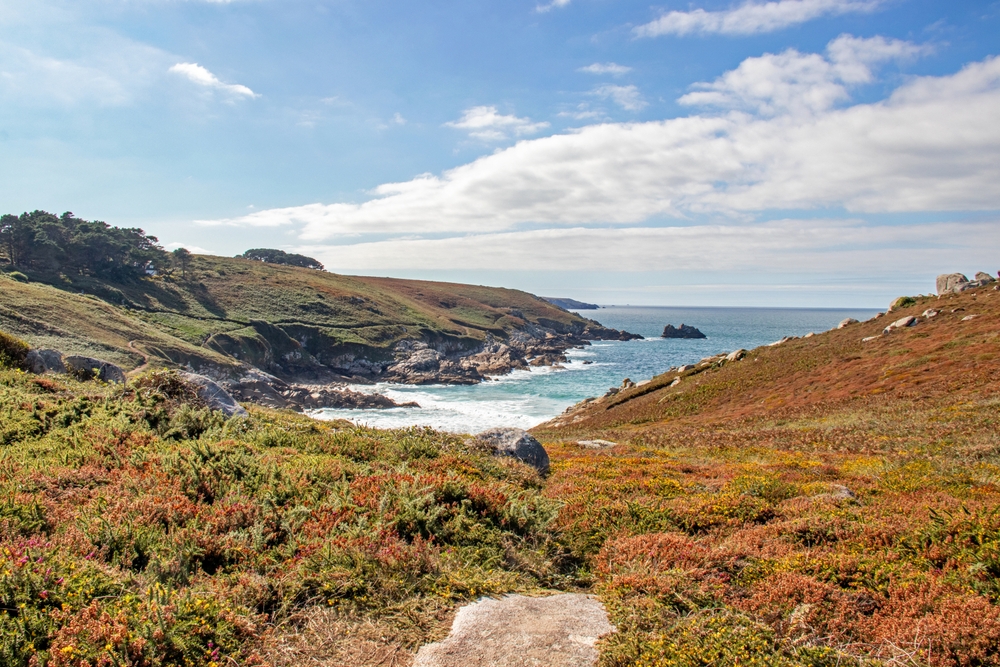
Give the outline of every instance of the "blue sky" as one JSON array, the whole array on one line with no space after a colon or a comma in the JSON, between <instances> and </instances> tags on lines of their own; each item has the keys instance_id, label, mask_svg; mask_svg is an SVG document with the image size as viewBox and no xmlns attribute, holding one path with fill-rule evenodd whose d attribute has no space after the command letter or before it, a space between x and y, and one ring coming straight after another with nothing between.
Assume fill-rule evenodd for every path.
<instances>
[{"instance_id":1,"label":"blue sky","mask_svg":"<svg viewBox=\"0 0 1000 667\"><path fill-rule=\"evenodd\" d=\"M778 0L774 2L633 2L608 0L405 2L299 0L0 0L0 199L4 213L43 209L144 228L166 244L230 255L260 245L311 253L335 271L495 284L607 303L722 305L879 306L898 294L930 292L936 272L1000 270L1000 2L931 2L916 0Z\"/></svg>"}]
</instances>

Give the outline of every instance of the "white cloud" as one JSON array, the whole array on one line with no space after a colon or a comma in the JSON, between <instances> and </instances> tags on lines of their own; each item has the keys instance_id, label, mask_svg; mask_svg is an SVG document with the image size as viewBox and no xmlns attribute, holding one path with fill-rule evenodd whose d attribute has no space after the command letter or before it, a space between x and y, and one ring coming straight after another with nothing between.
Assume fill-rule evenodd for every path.
<instances>
[{"instance_id":1,"label":"white cloud","mask_svg":"<svg viewBox=\"0 0 1000 667\"><path fill-rule=\"evenodd\" d=\"M470 137L489 142L507 140L512 132L517 137L536 133L549 126L548 122L540 122L534 123L528 118L520 118L513 115L501 115L496 106L478 106L467 109L459 120L445 123L445 126L468 131Z\"/></svg>"},{"instance_id":2,"label":"white cloud","mask_svg":"<svg viewBox=\"0 0 1000 667\"><path fill-rule=\"evenodd\" d=\"M607 118L607 114L603 110L597 109L592 109L588 103L584 102L578 104L572 111L562 111L557 114L560 117L572 118L578 120L602 120Z\"/></svg>"},{"instance_id":3,"label":"white cloud","mask_svg":"<svg viewBox=\"0 0 1000 667\"><path fill-rule=\"evenodd\" d=\"M718 224L696 226L551 229L465 236L441 239L398 239L341 246L306 246L299 249L337 271L427 271L446 267L453 270L517 271L558 270L608 272L665 272L670 271L715 272L728 276L744 271L822 272L867 275L883 273L890 266L950 267L972 265L991 266L995 261L994 249L1000 246L1000 222L870 225L857 220L781 220L752 225Z\"/></svg>"},{"instance_id":4,"label":"white cloud","mask_svg":"<svg viewBox=\"0 0 1000 667\"><path fill-rule=\"evenodd\" d=\"M594 63L588 66L579 68L578 71L590 74L601 75L609 74L613 76L619 76L629 72L633 69L627 66L623 66L612 62L607 63Z\"/></svg>"},{"instance_id":5,"label":"white cloud","mask_svg":"<svg viewBox=\"0 0 1000 667\"><path fill-rule=\"evenodd\" d=\"M828 45L826 57L815 54L803 54L793 49L777 54L768 54L743 61L737 69L728 72L712 83L695 85L696 90L679 99L680 104L751 110L762 114L819 112L824 111L849 98L847 86L871 82L874 78L872 67L884 61L911 58L926 52L928 48L907 42L879 37L864 39L843 34Z\"/></svg>"},{"instance_id":6,"label":"white cloud","mask_svg":"<svg viewBox=\"0 0 1000 667\"><path fill-rule=\"evenodd\" d=\"M254 98L259 96L246 86L238 84L227 84L222 82L212 73L204 67L194 63L177 63L169 68L169 72L178 74L185 77L193 83L208 88L220 90L233 96Z\"/></svg>"},{"instance_id":7,"label":"white cloud","mask_svg":"<svg viewBox=\"0 0 1000 667\"><path fill-rule=\"evenodd\" d=\"M393 124L400 125L405 125L408 121L398 112L396 112L393 117L391 121Z\"/></svg>"},{"instance_id":8,"label":"white cloud","mask_svg":"<svg viewBox=\"0 0 1000 667\"><path fill-rule=\"evenodd\" d=\"M119 36L111 31L100 29L86 30L78 51L71 57L53 55L45 46L33 46L29 48L0 40L0 93L6 105L33 106L67 106L84 105L100 107L120 106L130 104L151 86L167 57L165 53L154 48Z\"/></svg>"},{"instance_id":9,"label":"white cloud","mask_svg":"<svg viewBox=\"0 0 1000 667\"><path fill-rule=\"evenodd\" d=\"M741 111L639 123L605 123L517 144L438 175L424 174L406 182L380 185L364 203L317 204L264 211L215 222L243 226L301 225L302 239L317 241L355 233L484 233L511 230L525 224L554 227L589 225L635 225L666 217L697 219L701 216L750 216L774 211L840 207L857 212L885 212L1000 209L1000 111L1000 58L987 58L949 76L913 78L883 101L837 108L816 104L806 113L788 112L788 106L774 103L763 113ZM829 51L869 54L902 49L837 39ZM818 78L816 99L829 99L826 79Z\"/></svg>"},{"instance_id":10,"label":"white cloud","mask_svg":"<svg viewBox=\"0 0 1000 667\"><path fill-rule=\"evenodd\" d=\"M688 12L672 11L649 23L636 27L633 34L640 37L652 37L669 34L684 35L693 33L746 34L767 33L827 15L874 11L884 0L778 0L764 3L750 1L729 10L709 12L699 8Z\"/></svg>"},{"instance_id":11,"label":"white cloud","mask_svg":"<svg viewBox=\"0 0 1000 667\"><path fill-rule=\"evenodd\" d=\"M4 44L0 48L0 88L6 92L5 98L16 99L26 95L37 102L62 104L93 103L103 106L117 106L131 101L131 94L117 78L98 68L76 62L54 58L38 54L30 50Z\"/></svg>"},{"instance_id":12,"label":"white cloud","mask_svg":"<svg viewBox=\"0 0 1000 667\"><path fill-rule=\"evenodd\" d=\"M618 85L607 84L596 88L590 92L593 95L603 99L610 100L624 109L631 111L638 111L648 106L638 89L635 85L620 86Z\"/></svg>"},{"instance_id":13,"label":"white cloud","mask_svg":"<svg viewBox=\"0 0 1000 667\"><path fill-rule=\"evenodd\" d=\"M560 8L568 6L572 0L553 0L550 3L536 6L536 11L540 13L547 12L555 8Z\"/></svg>"}]
</instances>

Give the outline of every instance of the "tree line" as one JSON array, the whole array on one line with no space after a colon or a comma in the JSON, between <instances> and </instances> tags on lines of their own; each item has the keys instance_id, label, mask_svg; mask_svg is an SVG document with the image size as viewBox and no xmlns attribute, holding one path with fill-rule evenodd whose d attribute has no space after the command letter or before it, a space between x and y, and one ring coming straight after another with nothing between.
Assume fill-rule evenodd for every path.
<instances>
[{"instance_id":1,"label":"tree line","mask_svg":"<svg viewBox=\"0 0 1000 667\"><path fill-rule=\"evenodd\" d=\"M301 267L319 270L323 270L324 266L318 261L312 258L300 254L288 253L282 250L265 248L257 248L248 250L237 257L270 263Z\"/></svg>"},{"instance_id":2,"label":"tree line","mask_svg":"<svg viewBox=\"0 0 1000 667\"><path fill-rule=\"evenodd\" d=\"M89 221L78 218L70 211L58 216L43 210L17 215L7 214L0 217L0 260L19 269L75 275L89 275L120 280L142 276L150 262L158 267L167 263L168 256L155 236L147 235L142 229L115 227L101 221Z\"/></svg>"},{"instance_id":3,"label":"tree line","mask_svg":"<svg viewBox=\"0 0 1000 667\"><path fill-rule=\"evenodd\" d=\"M16 269L71 275L86 275L118 280L125 280L145 275L147 266L153 265L158 271L164 269L171 261L180 268L183 278L193 255L183 247L167 254L156 237L139 228L125 228L112 226L102 221L89 221L78 218L70 211L59 216L45 211L37 210L19 215L7 214L0 216L0 265L5 263ZM313 258L276 249L256 248L247 251L238 257L270 263L323 270L323 265Z\"/></svg>"}]
</instances>

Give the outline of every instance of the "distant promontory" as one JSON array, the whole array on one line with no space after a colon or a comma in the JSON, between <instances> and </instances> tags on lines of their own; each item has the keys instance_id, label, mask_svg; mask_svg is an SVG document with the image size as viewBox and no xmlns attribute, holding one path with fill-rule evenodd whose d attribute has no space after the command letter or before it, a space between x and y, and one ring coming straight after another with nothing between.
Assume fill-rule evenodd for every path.
<instances>
[{"instance_id":1,"label":"distant promontory","mask_svg":"<svg viewBox=\"0 0 1000 667\"><path fill-rule=\"evenodd\" d=\"M595 310L599 309L599 305L582 302L569 298L540 297L550 303L566 310Z\"/></svg>"}]
</instances>

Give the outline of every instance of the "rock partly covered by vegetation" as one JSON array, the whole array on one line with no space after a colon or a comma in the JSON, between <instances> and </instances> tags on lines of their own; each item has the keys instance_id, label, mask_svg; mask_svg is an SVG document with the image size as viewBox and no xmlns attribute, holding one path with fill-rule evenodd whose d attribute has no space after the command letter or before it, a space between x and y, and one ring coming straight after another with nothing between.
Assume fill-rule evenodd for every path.
<instances>
[{"instance_id":1,"label":"rock partly covered by vegetation","mask_svg":"<svg viewBox=\"0 0 1000 667\"><path fill-rule=\"evenodd\" d=\"M679 327L675 327L671 324L666 325L661 336L663 338L695 339L702 339L706 338L705 334L696 328L682 323Z\"/></svg>"},{"instance_id":2,"label":"rock partly covered by vegetation","mask_svg":"<svg viewBox=\"0 0 1000 667\"><path fill-rule=\"evenodd\" d=\"M542 444L524 429L506 427L489 429L476 435L475 440L477 444L494 455L510 457L530 466L543 475L548 474L550 465L549 458Z\"/></svg>"},{"instance_id":3,"label":"rock partly covered by vegetation","mask_svg":"<svg viewBox=\"0 0 1000 667\"><path fill-rule=\"evenodd\" d=\"M80 355L71 355L62 357L62 361L68 373L82 380L96 380L120 384L125 382L126 378L125 373L122 368L108 361Z\"/></svg>"},{"instance_id":4,"label":"rock partly covered by vegetation","mask_svg":"<svg viewBox=\"0 0 1000 667\"><path fill-rule=\"evenodd\" d=\"M287 383L280 379L255 370L251 370L235 380L226 380L221 383L230 394L240 401L277 409L310 410L325 408L350 409L385 409L399 407L420 407L416 402L398 403L381 394L355 391L342 384L318 385Z\"/></svg>"},{"instance_id":5,"label":"rock partly covered by vegetation","mask_svg":"<svg viewBox=\"0 0 1000 667\"><path fill-rule=\"evenodd\" d=\"M199 398L209 409L221 411L227 418L234 417L244 417L248 416L247 410L238 404L232 395L211 379L201 375L182 371L178 374L181 379L196 388L196 392Z\"/></svg>"}]
</instances>

